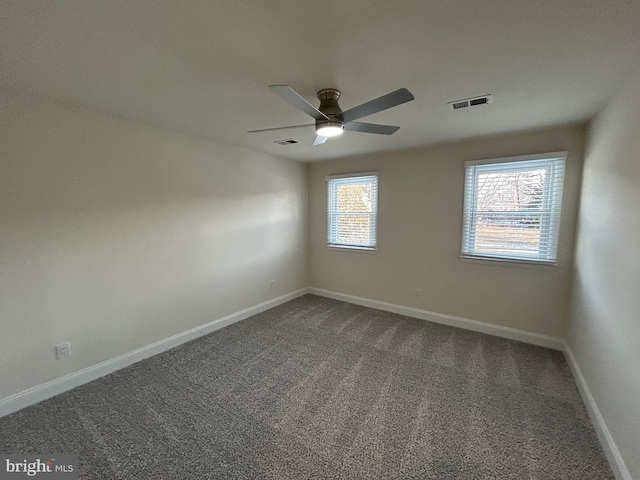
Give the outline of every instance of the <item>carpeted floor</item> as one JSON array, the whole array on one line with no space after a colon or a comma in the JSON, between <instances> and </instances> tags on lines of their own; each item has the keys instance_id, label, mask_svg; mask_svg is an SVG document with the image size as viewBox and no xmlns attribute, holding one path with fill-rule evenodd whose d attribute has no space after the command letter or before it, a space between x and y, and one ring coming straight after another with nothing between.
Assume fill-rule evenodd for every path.
<instances>
[{"instance_id":1,"label":"carpeted floor","mask_svg":"<svg viewBox=\"0 0 640 480\"><path fill-rule=\"evenodd\" d=\"M517 479L614 479L562 353L319 297L305 296L7 417L0 419L0 453L79 453L82 479Z\"/></svg>"}]
</instances>

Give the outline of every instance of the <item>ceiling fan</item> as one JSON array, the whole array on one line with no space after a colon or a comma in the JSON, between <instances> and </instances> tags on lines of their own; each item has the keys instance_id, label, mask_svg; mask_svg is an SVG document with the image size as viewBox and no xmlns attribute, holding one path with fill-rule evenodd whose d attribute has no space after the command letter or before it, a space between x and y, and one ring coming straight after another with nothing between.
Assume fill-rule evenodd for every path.
<instances>
[{"instance_id":1,"label":"ceiling fan","mask_svg":"<svg viewBox=\"0 0 640 480\"><path fill-rule=\"evenodd\" d=\"M331 88L322 89L316 94L321 103L317 109L288 85L270 85L269 88L286 100L315 119L316 136L313 146L325 143L327 138L342 134L344 130L376 134L391 135L401 127L395 126L356 122L357 119L391 108L415 99L414 96L404 87L343 112L338 104L338 100L341 94L339 90ZM304 124L247 131L250 133L255 133L312 126L315 124Z\"/></svg>"}]
</instances>

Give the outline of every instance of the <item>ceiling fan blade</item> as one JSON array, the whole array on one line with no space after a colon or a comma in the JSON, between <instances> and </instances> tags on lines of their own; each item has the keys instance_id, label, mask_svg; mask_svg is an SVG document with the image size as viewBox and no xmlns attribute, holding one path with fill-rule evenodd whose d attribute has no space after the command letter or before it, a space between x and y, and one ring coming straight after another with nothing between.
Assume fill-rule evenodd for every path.
<instances>
[{"instance_id":1,"label":"ceiling fan blade","mask_svg":"<svg viewBox=\"0 0 640 480\"><path fill-rule=\"evenodd\" d=\"M359 118L367 116L393 107L415 99L414 97L405 87L397 90L360 105L343 112L342 117L345 122L350 122Z\"/></svg>"},{"instance_id":2,"label":"ceiling fan blade","mask_svg":"<svg viewBox=\"0 0 640 480\"><path fill-rule=\"evenodd\" d=\"M400 127L396 126L386 125L374 124L359 122L350 122L344 124L344 129L346 130L367 133L377 134L390 135L396 132Z\"/></svg>"},{"instance_id":3,"label":"ceiling fan blade","mask_svg":"<svg viewBox=\"0 0 640 480\"><path fill-rule=\"evenodd\" d=\"M325 143L328 138L329 137L317 135L312 145L315 146Z\"/></svg>"},{"instance_id":4,"label":"ceiling fan blade","mask_svg":"<svg viewBox=\"0 0 640 480\"><path fill-rule=\"evenodd\" d=\"M285 85L270 85L269 88L270 88L284 99L317 120L328 120L329 118L312 105L289 86Z\"/></svg>"},{"instance_id":5,"label":"ceiling fan blade","mask_svg":"<svg viewBox=\"0 0 640 480\"><path fill-rule=\"evenodd\" d=\"M264 129L252 130L246 132L249 133L258 133L270 131L274 131L288 129L299 128L303 127L316 126L313 124L305 124L303 125L297 125L278 127Z\"/></svg>"}]
</instances>

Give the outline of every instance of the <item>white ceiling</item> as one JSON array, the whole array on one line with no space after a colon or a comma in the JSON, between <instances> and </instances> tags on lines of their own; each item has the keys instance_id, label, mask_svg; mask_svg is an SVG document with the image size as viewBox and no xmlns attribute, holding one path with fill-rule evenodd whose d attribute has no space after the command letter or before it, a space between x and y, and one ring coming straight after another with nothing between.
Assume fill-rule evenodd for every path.
<instances>
[{"instance_id":1,"label":"white ceiling","mask_svg":"<svg viewBox=\"0 0 640 480\"><path fill-rule=\"evenodd\" d=\"M145 0L65 1L3 0L0 4L0 83L9 87L159 126L296 160L309 161L444 142L464 138L588 120L640 64L640 0L393 0L235 0L173 1ZM289 84L316 106L315 92L329 86L342 90L341 106L344 110L403 86L409 89L417 100L361 120L401 126L393 137L350 132L313 148L314 128L247 135L246 130L305 123L312 120L269 90L268 84ZM488 93L494 94L492 105L454 112L447 109L447 101ZM301 143L283 147L272 142L292 137Z\"/></svg>"}]
</instances>

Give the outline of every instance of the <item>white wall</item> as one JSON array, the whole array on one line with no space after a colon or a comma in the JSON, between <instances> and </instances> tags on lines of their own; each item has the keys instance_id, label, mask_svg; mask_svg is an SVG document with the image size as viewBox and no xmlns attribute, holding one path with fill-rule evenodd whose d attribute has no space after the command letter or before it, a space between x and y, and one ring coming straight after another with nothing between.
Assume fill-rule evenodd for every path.
<instances>
[{"instance_id":1,"label":"white wall","mask_svg":"<svg viewBox=\"0 0 640 480\"><path fill-rule=\"evenodd\" d=\"M640 189L640 72L626 88L599 113L590 126L585 160L575 264L575 275L568 341L593 396L632 477L640 480Z\"/></svg>"},{"instance_id":2,"label":"white wall","mask_svg":"<svg viewBox=\"0 0 640 480\"><path fill-rule=\"evenodd\" d=\"M0 398L116 356L291 291L307 286L307 178L305 165L78 109L65 108L7 91L0 91ZM73 356L56 362L54 344L70 340ZM269 288L270 279L278 280L274 291Z\"/></svg>"},{"instance_id":3,"label":"white wall","mask_svg":"<svg viewBox=\"0 0 640 480\"><path fill-rule=\"evenodd\" d=\"M495 137L400 152L378 154L349 159L311 164L309 173L310 232L310 286L343 293L558 337L565 337L575 228L585 133L583 125ZM517 268L495 263L472 264L459 261L463 204L464 162L470 160L557 151L568 150L557 268ZM331 250L326 247L326 175L367 171L379 171L379 208L378 251L374 254ZM420 299L415 298L414 289L422 290Z\"/></svg>"}]
</instances>

